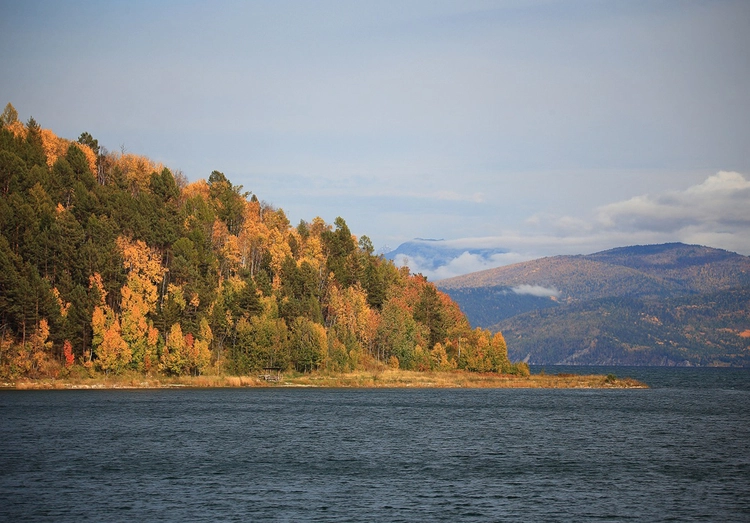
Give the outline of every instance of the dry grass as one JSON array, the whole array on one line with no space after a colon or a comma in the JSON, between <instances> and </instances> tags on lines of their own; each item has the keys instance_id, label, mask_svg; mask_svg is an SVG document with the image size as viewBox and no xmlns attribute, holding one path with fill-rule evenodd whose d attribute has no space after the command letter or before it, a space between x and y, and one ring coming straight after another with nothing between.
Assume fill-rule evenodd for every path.
<instances>
[{"instance_id":1,"label":"dry grass","mask_svg":"<svg viewBox=\"0 0 750 523\"><path fill-rule=\"evenodd\" d=\"M139 388L228 388L251 387L315 387L338 388L558 388L562 389L585 388L647 388L645 384L629 378L617 378L613 376L564 374L558 375L535 374L528 377L487 373L474 373L461 371L443 372L419 372L389 369L336 374L320 373L302 374L294 373L285 375L279 383L267 382L255 376L230 376L166 377L162 376L146 377L136 373L116 376L99 376L70 379L60 379L22 380L0 383L0 388L27 389L116 389Z\"/></svg>"},{"instance_id":2,"label":"dry grass","mask_svg":"<svg viewBox=\"0 0 750 523\"><path fill-rule=\"evenodd\" d=\"M629 378L622 379L596 375L570 375L566 376L544 375L519 376L488 373L475 373L458 371L448 372L417 372L398 370L386 370L378 372L358 372L342 374L316 374L300 375L286 378L281 385L294 386L327 387L346 388L350 387L369 388L399 388L403 387L424 388L646 388L645 384Z\"/></svg>"}]
</instances>

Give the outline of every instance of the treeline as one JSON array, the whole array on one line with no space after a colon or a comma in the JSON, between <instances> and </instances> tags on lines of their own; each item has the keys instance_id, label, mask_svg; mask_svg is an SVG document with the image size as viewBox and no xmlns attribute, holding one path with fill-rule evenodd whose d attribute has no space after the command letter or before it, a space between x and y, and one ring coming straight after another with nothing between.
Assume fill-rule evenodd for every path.
<instances>
[{"instance_id":1,"label":"treeline","mask_svg":"<svg viewBox=\"0 0 750 523\"><path fill-rule=\"evenodd\" d=\"M5 377L58 377L78 373L133 371L177 375L212 373L248 374L267 368L339 372L387 366L415 370L466 370L527 373L525 364L510 364L503 335L471 327L456 304L420 275L413 275L375 253L368 237L354 238L342 217L329 224L319 217L292 226L284 213L231 182L223 173L214 170L207 179L189 183L185 177L138 155L106 151L88 132L71 142L41 127L31 118L23 125L10 103L0 117L0 372Z\"/></svg>"}]
</instances>

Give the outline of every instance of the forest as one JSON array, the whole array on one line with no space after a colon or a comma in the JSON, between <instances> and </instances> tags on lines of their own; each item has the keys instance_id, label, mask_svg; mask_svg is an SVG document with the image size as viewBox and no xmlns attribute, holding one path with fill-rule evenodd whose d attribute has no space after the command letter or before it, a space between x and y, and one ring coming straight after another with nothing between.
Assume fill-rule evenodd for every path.
<instances>
[{"instance_id":1,"label":"forest","mask_svg":"<svg viewBox=\"0 0 750 523\"><path fill-rule=\"evenodd\" d=\"M148 375L249 375L272 367L283 371L340 373L361 369L387 368L426 371L466 371L529 374L525 363L510 363L503 334L472 327L455 302L424 278L377 255L368 236L355 237L341 216L330 225L318 216L293 226L283 210L263 201L216 169L206 178L191 182L181 173L130 152L110 152L86 131L75 140L59 137L30 118L24 125L10 102L0 117L0 378L13 379L132 373Z\"/></svg>"}]
</instances>

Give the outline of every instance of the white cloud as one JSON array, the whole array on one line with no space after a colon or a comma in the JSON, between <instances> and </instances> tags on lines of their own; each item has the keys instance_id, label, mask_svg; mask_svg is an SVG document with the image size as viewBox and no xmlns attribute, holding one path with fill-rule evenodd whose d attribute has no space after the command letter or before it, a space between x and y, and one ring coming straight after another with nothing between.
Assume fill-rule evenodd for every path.
<instances>
[{"instance_id":1,"label":"white cloud","mask_svg":"<svg viewBox=\"0 0 750 523\"><path fill-rule=\"evenodd\" d=\"M453 248L503 248L507 252L486 257L466 252L434 270L419 270L427 265L428 260L409 260L408 265L416 272L421 272L433 280L437 280L551 255L572 254L587 254L621 246L678 242L721 248L747 255L750 254L750 183L741 173L721 171L699 183L682 190L670 190L652 194L646 194L598 207L586 218L536 213L523 224L535 233L513 231L494 236L446 240L444 244ZM530 294L538 296L556 296L557 290L540 287L522 286L513 290L519 294Z\"/></svg>"},{"instance_id":2,"label":"white cloud","mask_svg":"<svg viewBox=\"0 0 750 523\"><path fill-rule=\"evenodd\" d=\"M560 291L553 287L547 288L542 286L534 285L529 285L526 284L511 288L515 294L524 295L529 295L539 297L557 297L560 295Z\"/></svg>"},{"instance_id":3,"label":"white cloud","mask_svg":"<svg viewBox=\"0 0 750 523\"><path fill-rule=\"evenodd\" d=\"M517 253L499 253L488 256L484 256L466 251L444 264L432 270L430 260L414 256L397 255L393 262L398 266L408 265L412 273L421 273L431 281L435 281L494 268L533 259L533 256L527 256Z\"/></svg>"},{"instance_id":4,"label":"white cloud","mask_svg":"<svg viewBox=\"0 0 750 523\"><path fill-rule=\"evenodd\" d=\"M705 182L696 185L689 188L684 192L687 194L701 194L724 193L728 193L750 189L750 181L746 180L742 174L734 172L721 171L715 175L707 178Z\"/></svg>"},{"instance_id":5,"label":"white cloud","mask_svg":"<svg viewBox=\"0 0 750 523\"><path fill-rule=\"evenodd\" d=\"M683 190L667 190L639 195L600 206L586 216L558 216L547 213L537 213L527 220L525 225L536 233L528 236L521 235L517 238L506 236L504 245L511 250L522 248L531 252L559 254L584 254L619 246L673 242L682 242L726 249L748 255L750 251L750 181L742 173L721 171Z\"/></svg>"},{"instance_id":6,"label":"white cloud","mask_svg":"<svg viewBox=\"0 0 750 523\"><path fill-rule=\"evenodd\" d=\"M703 183L692 186L682 191L670 191L655 195L641 195L622 202L616 202L599 208L596 221L599 226L607 230L626 231L645 231L672 234L679 240L700 233L713 233L734 234L746 236L750 225L750 182L739 173L722 171L707 178Z\"/></svg>"}]
</instances>

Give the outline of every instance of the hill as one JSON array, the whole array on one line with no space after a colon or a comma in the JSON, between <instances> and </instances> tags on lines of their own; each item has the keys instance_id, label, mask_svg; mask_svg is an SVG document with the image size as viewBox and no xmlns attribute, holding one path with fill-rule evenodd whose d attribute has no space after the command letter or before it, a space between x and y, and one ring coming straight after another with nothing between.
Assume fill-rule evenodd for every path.
<instances>
[{"instance_id":1,"label":"hill","mask_svg":"<svg viewBox=\"0 0 750 523\"><path fill-rule=\"evenodd\" d=\"M726 291L661 300L636 298L604 298L549 310L536 310L501 321L494 328L503 330L507 340L511 357L527 359L530 363L597 365L651 365L750 366L750 288L744 287Z\"/></svg>"},{"instance_id":2,"label":"hill","mask_svg":"<svg viewBox=\"0 0 750 523\"><path fill-rule=\"evenodd\" d=\"M472 288L506 287L515 288L526 285L559 290L563 300L582 300L610 296L632 295L639 296L667 296L686 293L708 292L750 284L750 257L710 247L672 243L659 245L623 247L588 255L550 257L482 271L439 281L438 286L447 291Z\"/></svg>"},{"instance_id":3,"label":"hill","mask_svg":"<svg viewBox=\"0 0 750 523\"><path fill-rule=\"evenodd\" d=\"M193 182L165 167L137 154L108 152L86 131L76 141L59 137L31 118L23 125L10 103L0 117L0 378L56 378L99 373L180 376L208 373L246 375L270 368L305 373L316 370L338 373L366 369L501 371L528 373L526 366L510 364L503 336L471 327L455 302L425 279L375 254L367 236L355 237L341 216L330 225L318 216L293 226L282 209L267 204L217 170Z\"/></svg>"},{"instance_id":4,"label":"hill","mask_svg":"<svg viewBox=\"0 0 750 523\"><path fill-rule=\"evenodd\" d=\"M750 258L723 250L701 246L674 243L670 244L624 247L588 255L551 257L471 274L438 282L438 286L454 298L473 324L504 332L509 342L510 354L533 363L604 364L644 364L747 365L750 341L746 335L750 326L747 289L750 284Z\"/></svg>"}]
</instances>

